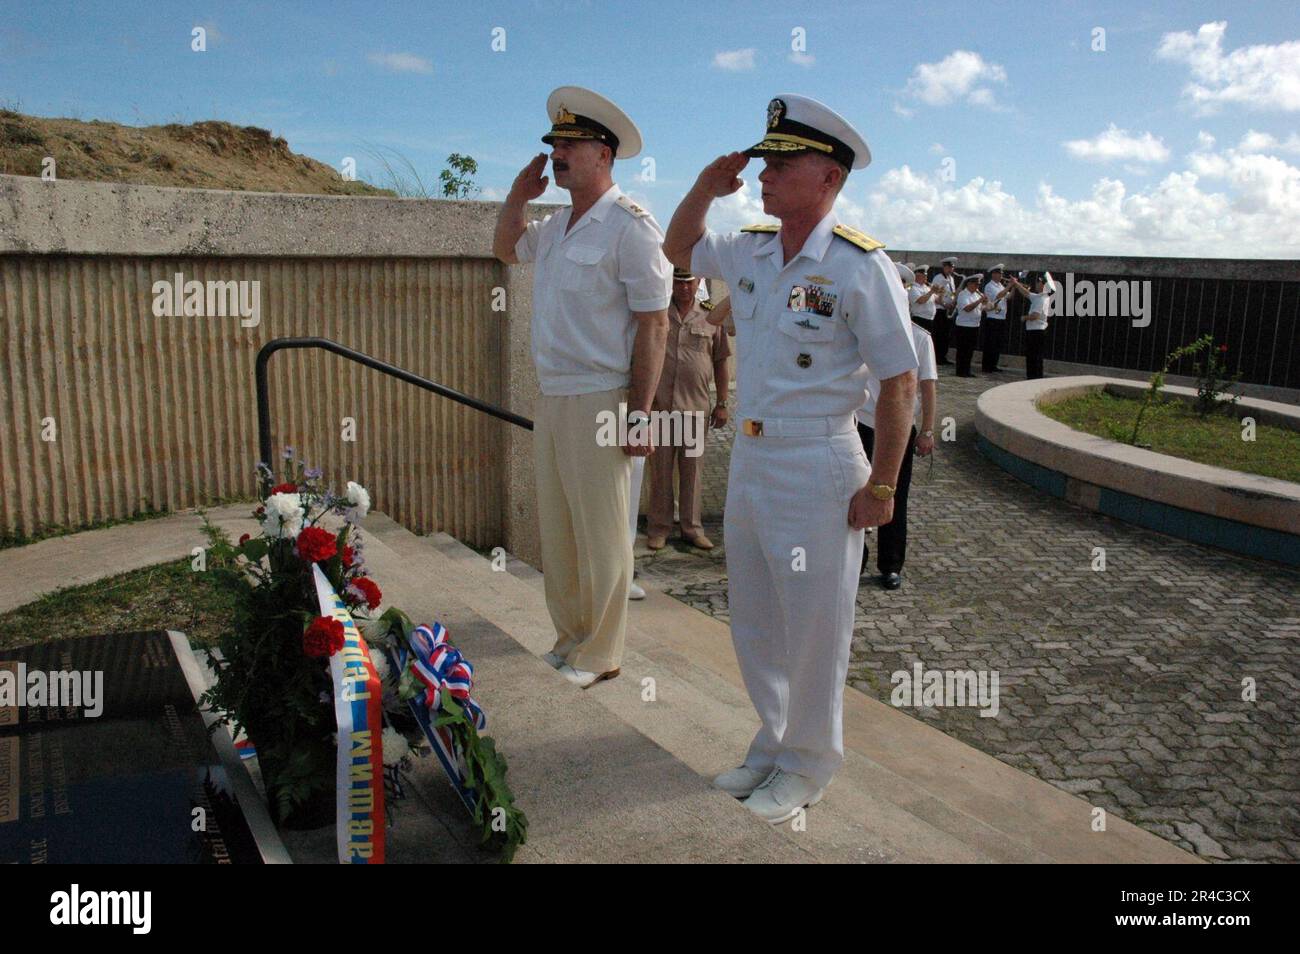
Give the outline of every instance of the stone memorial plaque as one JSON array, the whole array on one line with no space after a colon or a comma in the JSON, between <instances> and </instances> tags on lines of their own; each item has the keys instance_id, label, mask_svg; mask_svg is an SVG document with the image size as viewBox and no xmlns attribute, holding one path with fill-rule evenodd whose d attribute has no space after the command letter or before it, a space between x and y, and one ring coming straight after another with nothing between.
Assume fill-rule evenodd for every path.
<instances>
[{"instance_id":1,"label":"stone memorial plaque","mask_svg":"<svg viewBox=\"0 0 1300 954\"><path fill-rule=\"evenodd\" d=\"M0 651L0 863L164 863L207 864L281 862L288 859L264 807L223 728L210 735L195 700L204 687L200 669L183 634L155 631L72 638Z\"/></svg>"}]
</instances>

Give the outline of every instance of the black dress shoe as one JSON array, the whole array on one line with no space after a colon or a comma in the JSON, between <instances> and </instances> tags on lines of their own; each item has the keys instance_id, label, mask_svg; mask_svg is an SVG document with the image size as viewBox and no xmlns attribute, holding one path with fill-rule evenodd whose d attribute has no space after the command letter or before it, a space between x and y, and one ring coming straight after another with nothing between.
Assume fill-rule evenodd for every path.
<instances>
[{"instance_id":1,"label":"black dress shoe","mask_svg":"<svg viewBox=\"0 0 1300 954\"><path fill-rule=\"evenodd\" d=\"M900 588L901 584L901 574L894 572L889 573L882 573L880 579L881 585L884 589L893 590Z\"/></svg>"}]
</instances>

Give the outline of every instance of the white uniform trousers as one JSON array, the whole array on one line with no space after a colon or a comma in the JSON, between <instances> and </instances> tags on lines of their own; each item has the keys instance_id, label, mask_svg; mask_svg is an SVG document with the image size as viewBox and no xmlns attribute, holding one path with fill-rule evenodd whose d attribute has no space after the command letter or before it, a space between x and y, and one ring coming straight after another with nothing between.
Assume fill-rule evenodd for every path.
<instances>
[{"instance_id":1,"label":"white uniform trousers","mask_svg":"<svg viewBox=\"0 0 1300 954\"><path fill-rule=\"evenodd\" d=\"M745 758L745 765L765 771L774 766L827 784L843 761L842 709L865 532L848 526L848 508L852 495L866 483L871 470L850 416L825 437L736 436L732 454L724 522L732 637L746 687L762 723Z\"/></svg>"}]
</instances>

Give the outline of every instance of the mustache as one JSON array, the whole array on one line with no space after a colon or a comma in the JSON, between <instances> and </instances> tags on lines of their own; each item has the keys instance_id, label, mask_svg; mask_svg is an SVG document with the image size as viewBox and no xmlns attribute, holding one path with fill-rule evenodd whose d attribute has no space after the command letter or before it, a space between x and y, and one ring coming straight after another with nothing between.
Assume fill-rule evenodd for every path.
<instances>
[{"instance_id":1,"label":"mustache","mask_svg":"<svg viewBox=\"0 0 1300 954\"><path fill-rule=\"evenodd\" d=\"M560 171L567 171L569 167L567 162L559 161L553 161L553 170L557 172Z\"/></svg>"}]
</instances>

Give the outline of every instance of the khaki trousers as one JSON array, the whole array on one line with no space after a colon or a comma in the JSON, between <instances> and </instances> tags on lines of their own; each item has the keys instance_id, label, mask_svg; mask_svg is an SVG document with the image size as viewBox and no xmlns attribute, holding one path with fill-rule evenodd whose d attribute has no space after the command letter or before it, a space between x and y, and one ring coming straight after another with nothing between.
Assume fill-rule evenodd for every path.
<instances>
[{"instance_id":1,"label":"khaki trousers","mask_svg":"<svg viewBox=\"0 0 1300 954\"><path fill-rule=\"evenodd\" d=\"M651 481L647 535L668 537L672 532L674 501L674 467L678 474L678 506L682 536L689 539L702 533L700 510L700 483L703 454L693 457L687 455L688 447L657 447L650 459Z\"/></svg>"},{"instance_id":2,"label":"khaki trousers","mask_svg":"<svg viewBox=\"0 0 1300 954\"><path fill-rule=\"evenodd\" d=\"M625 640L628 593L633 569L632 546L628 531L631 459L618 445L598 446L599 413L608 410L617 422L618 405L628 399L626 388L572 396L539 396L536 406L534 428L534 459L542 565L548 609L558 636L553 650L575 668L600 674L620 667Z\"/></svg>"}]
</instances>

